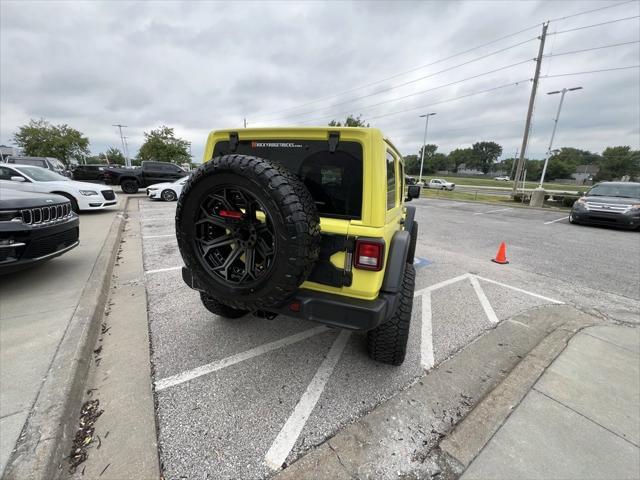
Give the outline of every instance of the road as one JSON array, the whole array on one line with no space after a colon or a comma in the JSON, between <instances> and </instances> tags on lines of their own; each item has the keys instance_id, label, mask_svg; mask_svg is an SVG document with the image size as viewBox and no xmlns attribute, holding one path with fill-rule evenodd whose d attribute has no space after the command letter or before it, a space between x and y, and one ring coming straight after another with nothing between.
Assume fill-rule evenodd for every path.
<instances>
[{"instance_id":1,"label":"road","mask_svg":"<svg viewBox=\"0 0 640 480\"><path fill-rule=\"evenodd\" d=\"M638 322L640 250L637 233L569 225L561 213L431 199L414 200L420 225L416 293L407 360L399 369L375 363L366 356L363 335L344 333L282 316L270 321L249 317L231 321L216 317L202 308L197 294L183 284L180 274L181 261L174 236L175 205L145 200L140 200L141 219L161 458L167 478L264 478L368 412L501 321L526 310L551 303L569 303L609 318ZM510 264L501 266L490 261L501 241L507 241Z\"/></svg>"}]
</instances>

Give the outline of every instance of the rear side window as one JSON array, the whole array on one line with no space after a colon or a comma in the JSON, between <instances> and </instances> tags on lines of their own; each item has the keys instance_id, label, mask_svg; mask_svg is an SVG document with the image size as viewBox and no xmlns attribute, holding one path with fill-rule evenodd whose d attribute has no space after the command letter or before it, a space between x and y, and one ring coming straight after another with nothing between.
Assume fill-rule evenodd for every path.
<instances>
[{"instance_id":1,"label":"rear side window","mask_svg":"<svg viewBox=\"0 0 640 480\"><path fill-rule=\"evenodd\" d=\"M361 145L356 142L340 141L335 152L329 152L328 141L272 140L263 140L259 141L240 141L235 152L229 151L229 141L218 142L215 146L213 157L233 153L255 156L277 161L294 173L301 179L313 197L320 216L355 219L361 218L363 185L363 154Z\"/></svg>"},{"instance_id":2,"label":"rear side window","mask_svg":"<svg viewBox=\"0 0 640 480\"><path fill-rule=\"evenodd\" d=\"M395 161L395 157L389 152L387 152L386 158L387 184L387 210L393 209L396 205L396 182Z\"/></svg>"}]
</instances>

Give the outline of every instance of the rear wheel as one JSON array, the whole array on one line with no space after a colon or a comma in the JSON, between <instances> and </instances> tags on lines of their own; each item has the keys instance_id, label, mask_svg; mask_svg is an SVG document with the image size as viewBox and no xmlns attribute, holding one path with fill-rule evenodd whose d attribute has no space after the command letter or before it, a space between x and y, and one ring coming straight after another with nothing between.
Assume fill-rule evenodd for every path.
<instances>
[{"instance_id":1,"label":"rear wheel","mask_svg":"<svg viewBox=\"0 0 640 480\"><path fill-rule=\"evenodd\" d=\"M134 194L138 192L139 186L137 181L136 180L126 179L128 180L123 180L120 185L123 191L124 192L128 194Z\"/></svg>"},{"instance_id":2,"label":"rear wheel","mask_svg":"<svg viewBox=\"0 0 640 480\"><path fill-rule=\"evenodd\" d=\"M200 292L201 300L204 307L210 312L219 316L231 319L235 319L240 318L244 316L250 312L245 310L237 309L233 308L221 303L214 298L210 296L203 292Z\"/></svg>"},{"instance_id":3,"label":"rear wheel","mask_svg":"<svg viewBox=\"0 0 640 480\"><path fill-rule=\"evenodd\" d=\"M406 263L403 282L398 305L396 310L390 318L380 325L367 333L368 352L371 358L376 361L397 366L402 364L405 358L412 312L415 283L415 270L413 265Z\"/></svg>"},{"instance_id":4,"label":"rear wheel","mask_svg":"<svg viewBox=\"0 0 640 480\"><path fill-rule=\"evenodd\" d=\"M176 193L172 190L168 189L161 191L161 198L165 201L172 202L170 201L174 201L178 198L177 197Z\"/></svg>"}]
</instances>

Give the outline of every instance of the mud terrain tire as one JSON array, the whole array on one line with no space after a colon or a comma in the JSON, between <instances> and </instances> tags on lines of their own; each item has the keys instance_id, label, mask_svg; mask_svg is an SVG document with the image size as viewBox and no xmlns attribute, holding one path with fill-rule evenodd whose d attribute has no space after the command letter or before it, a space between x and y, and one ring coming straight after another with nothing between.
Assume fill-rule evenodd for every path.
<instances>
[{"instance_id":1,"label":"mud terrain tire","mask_svg":"<svg viewBox=\"0 0 640 480\"><path fill-rule=\"evenodd\" d=\"M319 217L313 199L298 177L275 161L246 155L224 155L206 162L196 170L187 182L179 199L176 211L176 231L179 249L185 264L206 294L220 303L236 309L252 311L283 305L308 277L318 258L320 242L320 230Z\"/></svg>"},{"instance_id":2,"label":"mud terrain tire","mask_svg":"<svg viewBox=\"0 0 640 480\"><path fill-rule=\"evenodd\" d=\"M400 298L396 310L390 318L374 329L367 332L368 351L371 358L376 361L397 366L402 364L405 358L412 312L415 281L415 270L412 264L406 263Z\"/></svg>"}]
</instances>

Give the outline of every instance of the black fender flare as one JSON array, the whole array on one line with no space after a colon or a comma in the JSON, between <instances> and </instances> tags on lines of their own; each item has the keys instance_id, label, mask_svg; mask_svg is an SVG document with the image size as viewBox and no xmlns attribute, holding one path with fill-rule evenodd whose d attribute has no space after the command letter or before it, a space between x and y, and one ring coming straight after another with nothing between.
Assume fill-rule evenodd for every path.
<instances>
[{"instance_id":1,"label":"black fender flare","mask_svg":"<svg viewBox=\"0 0 640 480\"><path fill-rule=\"evenodd\" d=\"M406 264L410 243L410 234L408 230L400 230L395 233L392 238L389 249L384 278L381 287L381 291L388 293L397 293L401 291Z\"/></svg>"}]
</instances>

